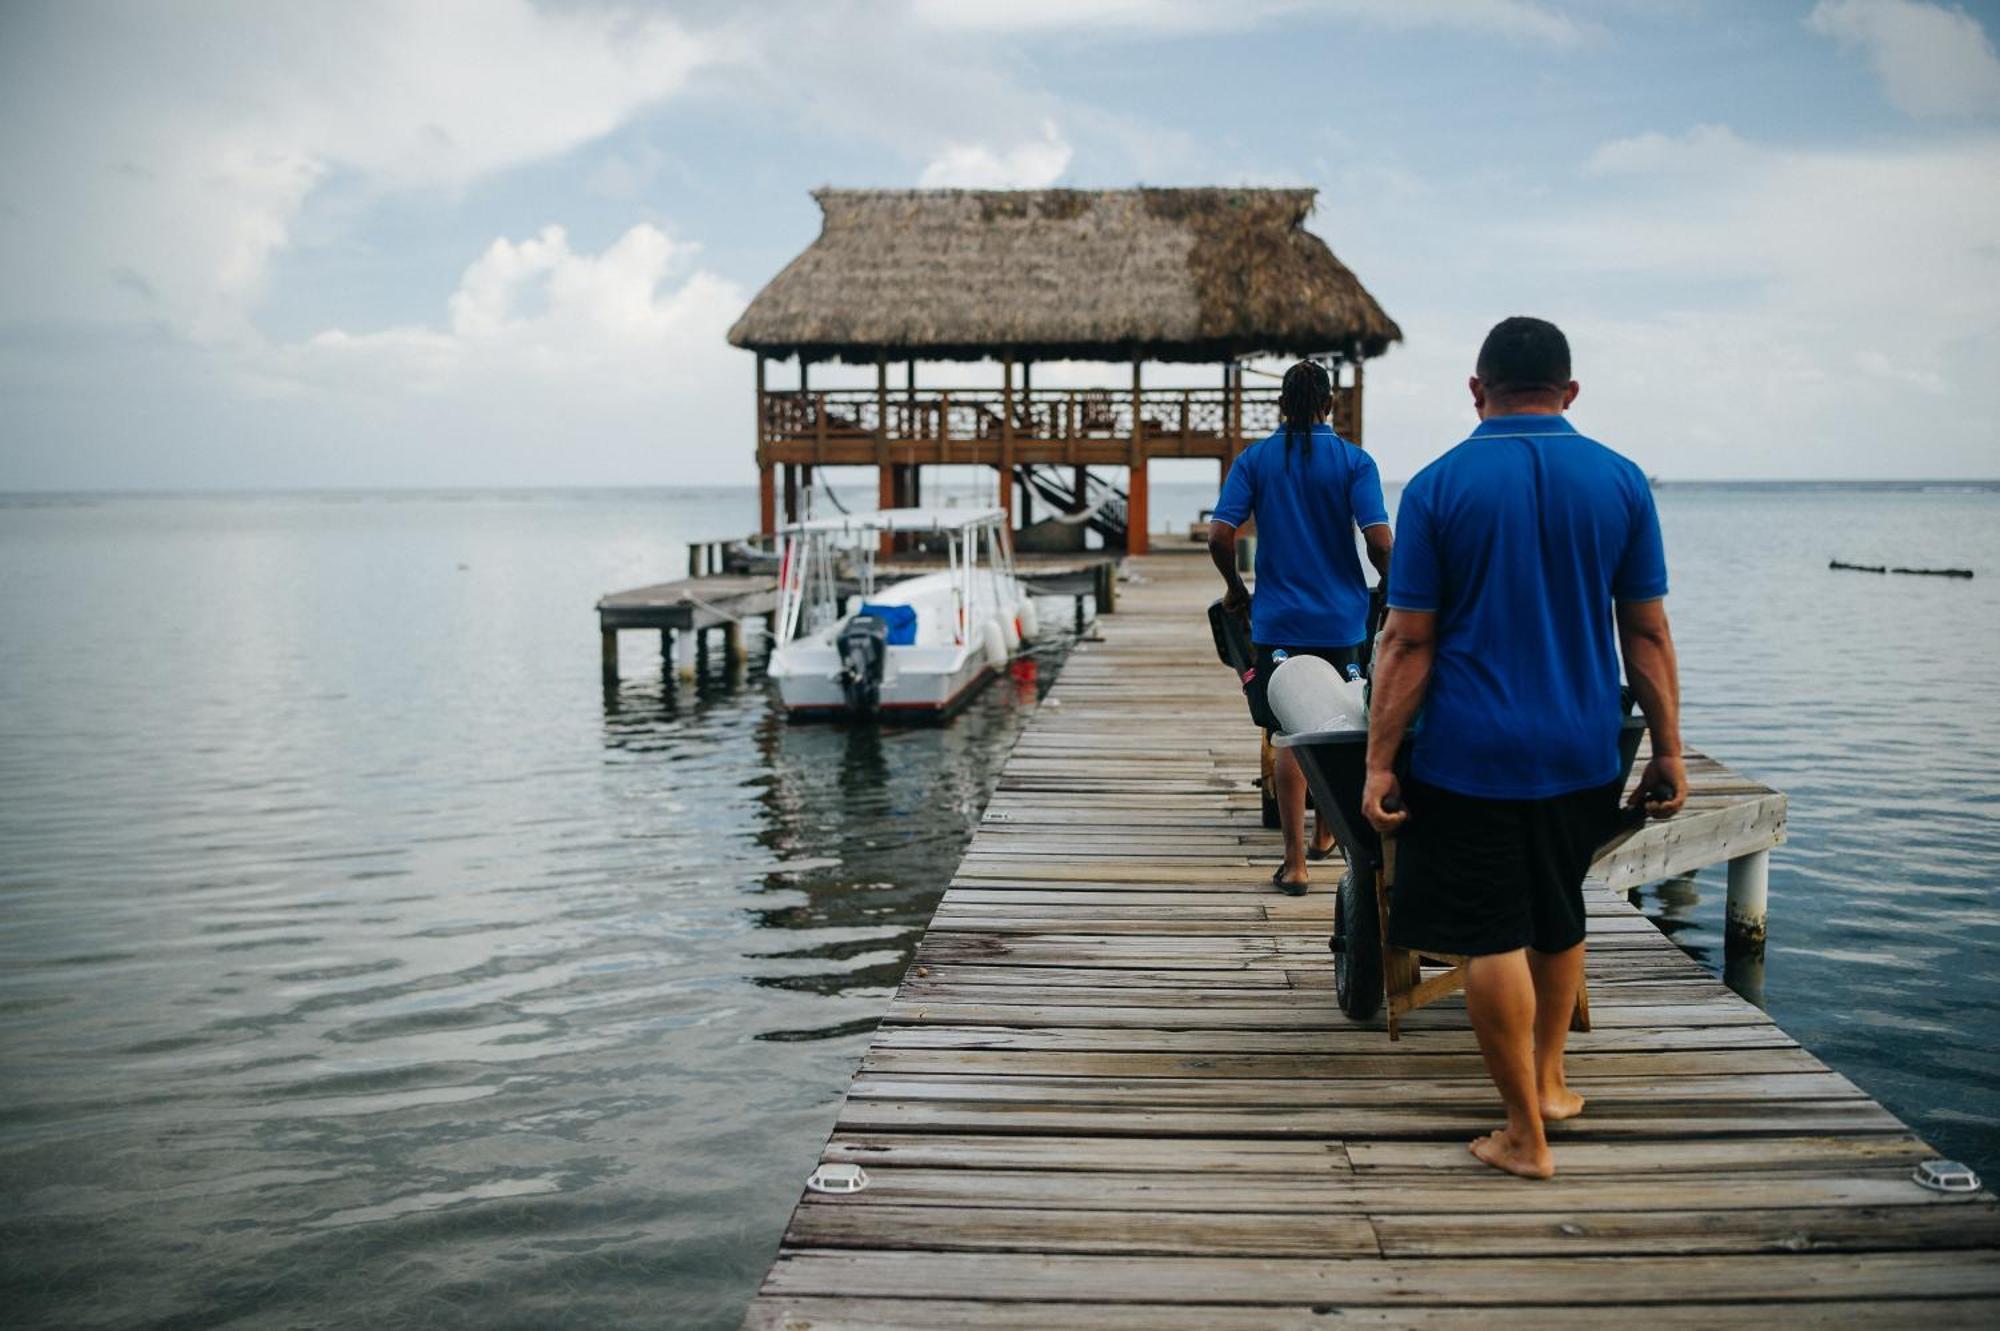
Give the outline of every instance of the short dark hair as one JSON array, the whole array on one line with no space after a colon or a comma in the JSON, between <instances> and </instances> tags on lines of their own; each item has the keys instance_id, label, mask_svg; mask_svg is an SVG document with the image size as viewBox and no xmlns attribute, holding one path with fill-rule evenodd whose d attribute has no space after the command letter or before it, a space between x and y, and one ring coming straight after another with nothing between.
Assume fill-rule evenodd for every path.
<instances>
[{"instance_id":1,"label":"short dark hair","mask_svg":"<svg viewBox=\"0 0 2000 1331\"><path fill-rule=\"evenodd\" d=\"M1475 373L1490 391L1515 392L1562 388L1572 378L1570 347L1564 334L1554 324L1542 319L1526 316L1512 316L1494 326L1480 348Z\"/></svg>"}]
</instances>

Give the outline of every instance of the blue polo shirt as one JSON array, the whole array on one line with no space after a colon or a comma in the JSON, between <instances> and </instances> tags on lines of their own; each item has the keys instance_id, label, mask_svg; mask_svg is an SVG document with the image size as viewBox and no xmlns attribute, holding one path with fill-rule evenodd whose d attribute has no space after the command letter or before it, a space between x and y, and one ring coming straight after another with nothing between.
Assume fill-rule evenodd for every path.
<instances>
[{"instance_id":1,"label":"blue polo shirt","mask_svg":"<svg viewBox=\"0 0 2000 1331\"><path fill-rule=\"evenodd\" d=\"M1359 644L1366 636L1368 593L1354 535L1355 528L1388 523L1377 465L1367 453L1321 424L1315 425L1310 450L1298 439L1288 454L1283 430L1246 448L1231 467L1214 510L1215 519L1239 527L1253 515L1258 527L1251 636L1259 645L1341 647Z\"/></svg>"},{"instance_id":2,"label":"blue polo shirt","mask_svg":"<svg viewBox=\"0 0 2000 1331\"><path fill-rule=\"evenodd\" d=\"M1425 782L1466 795L1503 799L1538 799L1606 784L1619 775L1620 673L1613 604L1665 597L1669 586L1660 531L1649 483L1636 464L1575 430L1562 416L1526 415L1487 419L1464 441L1415 475L1402 495L1388 593L1391 607L1436 613L1436 657L1411 757L1412 774Z\"/></svg>"}]
</instances>

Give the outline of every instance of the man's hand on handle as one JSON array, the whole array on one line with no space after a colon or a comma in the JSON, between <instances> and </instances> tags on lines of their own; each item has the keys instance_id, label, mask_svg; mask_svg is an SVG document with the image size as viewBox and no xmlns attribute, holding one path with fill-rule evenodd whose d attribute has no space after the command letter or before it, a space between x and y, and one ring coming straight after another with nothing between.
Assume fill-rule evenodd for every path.
<instances>
[{"instance_id":1,"label":"man's hand on handle","mask_svg":"<svg viewBox=\"0 0 2000 1331\"><path fill-rule=\"evenodd\" d=\"M1392 835L1410 817L1401 797L1399 782L1392 770L1370 770L1367 775L1363 796L1363 814L1382 836Z\"/></svg>"},{"instance_id":2,"label":"man's hand on handle","mask_svg":"<svg viewBox=\"0 0 2000 1331\"><path fill-rule=\"evenodd\" d=\"M1239 616L1247 614L1250 604L1250 595L1244 584L1240 580L1231 582L1226 588L1222 601L1223 607L1228 613Z\"/></svg>"},{"instance_id":3,"label":"man's hand on handle","mask_svg":"<svg viewBox=\"0 0 2000 1331\"><path fill-rule=\"evenodd\" d=\"M1637 787L1628 798L1627 805L1635 809L1643 805L1647 816L1654 818L1667 818L1680 811L1686 802L1688 785L1684 760L1677 754L1655 754L1647 764ZM1670 792L1670 797L1663 800L1652 797L1663 789Z\"/></svg>"}]
</instances>

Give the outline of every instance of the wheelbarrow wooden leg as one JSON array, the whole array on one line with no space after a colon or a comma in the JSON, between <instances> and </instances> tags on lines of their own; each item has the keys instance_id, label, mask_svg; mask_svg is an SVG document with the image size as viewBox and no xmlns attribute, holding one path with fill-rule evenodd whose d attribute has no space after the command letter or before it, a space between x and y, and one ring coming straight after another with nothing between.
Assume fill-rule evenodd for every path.
<instances>
[{"instance_id":1,"label":"wheelbarrow wooden leg","mask_svg":"<svg viewBox=\"0 0 2000 1331\"><path fill-rule=\"evenodd\" d=\"M1421 969L1417 954L1390 944L1388 938L1391 893L1396 869L1396 843L1392 837L1383 841L1383 864L1376 877L1378 925L1381 937L1382 970L1387 1028L1391 1041L1400 1040L1400 1017L1413 1008L1412 995L1421 982Z\"/></svg>"},{"instance_id":2,"label":"wheelbarrow wooden leg","mask_svg":"<svg viewBox=\"0 0 2000 1331\"><path fill-rule=\"evenodd\" d=\"M1464 988L1466 956L1446 953L1422 953L1389 945L1388 938L1389 901L1395 873L1395 842L1391 838L1383 843L1383 868L1377 876L1378 908L1382 938L1384 1002L1391 1041L1400 1039L1401 1016ZM1445 965L1446 970L1427 979L1423 978L1421 966L1424 959Z\"/></svg>"},{"instance_id":3,"label":"wheelbarrow wooden leg","mask_svg":"<svg viewBox=\"0 0 2000 1331\"><path fill-rule=\"evenodd\" d=\"M1575 1003L1570 1022L1570 1030L1576 1032L1589 1032L1592 1028L1591 1024L1587 978L1580 978Z\"/></svg>"}]
</instances>

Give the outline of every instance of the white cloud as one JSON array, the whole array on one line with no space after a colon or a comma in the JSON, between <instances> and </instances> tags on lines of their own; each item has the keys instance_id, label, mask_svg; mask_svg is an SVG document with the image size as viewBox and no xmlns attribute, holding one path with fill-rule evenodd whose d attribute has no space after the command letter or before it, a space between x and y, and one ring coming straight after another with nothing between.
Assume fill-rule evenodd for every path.
<instances>
[{"instance_id":1,"label":"white cloud","mask_svg":"<svg viewBox=\"0 0 2000 1331\"><path fill-rule=\"evenodd\" d=\"M1404 274L1385 298L1411 337L1370 371L1370 442L1383 451L1385 474L1408 475L1469 424L1462 384L1485 327L1510 312L1551 316L1570 333L1584 390L1576 418L1666 477L1985 475L1993 469L1988 421L2000 410L2000 385L1989 371L2000 350L2000 136L1850 148L1797 148L1750 141L1725 126L1706 125L1680 135L1647 134L1602 145L1577 178L1545 198L1483 180L1478 195L1520 198L1517 221L1504 227L1447 187L1414 229L1392 215L1361 214L1380 255L1356 259L1357 271ZM1450 219L1478 218L1471 232Z\"/></svg>"},{"instance_id":2,"label":"white cloud","mask_svg":"<svg viewBox=\"0 0 2000 1331\"><path fill-rule=\"evenodd\" d=\"M635 110L679 88L705 49L670 20L599 9L539 10L525 0L359 0L345 5L259 7L253 20L225 9L123 8L111 23L84 5L59 7L37 16L50 29L0 61L0 150L11 165L0 200L0 318L141 319L208 343L255 342L254 308L272 257L288 245L300 208L319 183L337 175L368 189L454 189L508 168L559 154L613 130Z\"/></svg>"},{"instance_id":3,"label":"white cloud","mask_svg":"<svg viewBox=\"0 0 2000 1331\"><path fill-rule=\"evenodd\" d=\"M1918 116L1957 116L1991 114L2000 110L2000 59L1979 19L1961 9L1911 0L1822 0L1806 19L1811 29L1847 47L1861 49L1872 63L1890 101L1901 110Z\"/></svg>"},{"instance_id":4,"label":"white cloud","mask_svg":"<svg viewBox=\"0 0 2000 1331\"><path fill-rule=\"evenodd\" d=\"M1493 34L1516 40L1571 46L1594 30L1547 5L1528 0L1232 0L1231 4L1208 0L1010 0L998 4L956 0L915 0L914 13L928 25L945 28L1027 32L1053 29L1138 31L1174 34L1249 27L1277 18L1296 15L1390 29L1456 29Z\"/></svg>"},{"instance_id":5,"label":"white cloud","mask_svg":"<svg viewBox=\"0 0 2000 1331\"><path fill-rule=\"evenodd\" d=\"M1041 138L1026 140L1000 151L983 144L952 144L926 165L919 180L923 187L996 188L1041 188L1056 184L1070 164L1073 152L1053 122L1044 122Z\"/></svg>"},{"instance_id":6,"label":"white cloud","mask_svg":"<svg viewBox=\"0 0 2000 1331\"><path fill-rule=\"evenodd\" d=\"M1652 132L1600 145L1586 161L1586 171L1599 175L1660 176L1668 174L1703 174L1746 167L1755 161L1756 153L1726 125L1703 124L1680 136Z\"/></svg>"},{"instance_id":7,"label":"white cloud","mask_svg":"<svg viewBox=\"0 0 2000 1331\"><path fill-rule=\"evenodd\" d=\"M710 386L742 357L724 342L725 331L743 307L745 295L736 285L691 265L698 246L675 241L653 225L641 223L596 255L573 250L564 227L551 225L526 240L497 239L463 272L442 325L411 325L358 333L329 329L300 344L274 348L255 363L267 389L359 391L371 394L413 393L449 399L477 418L543 421L549 413L651 404L658 415L634 417L628 425L642 432L658 429L672 394Z\"/></svg>"}]
</instances>

